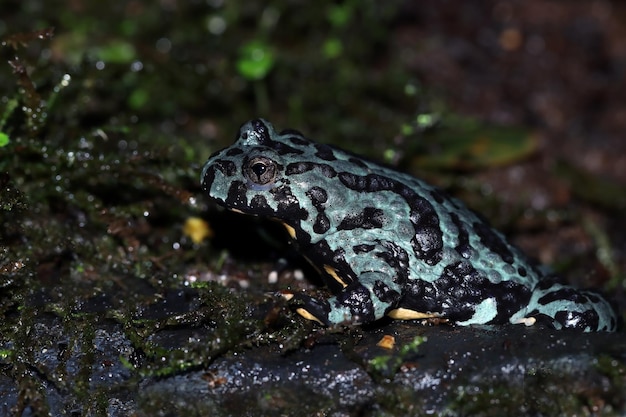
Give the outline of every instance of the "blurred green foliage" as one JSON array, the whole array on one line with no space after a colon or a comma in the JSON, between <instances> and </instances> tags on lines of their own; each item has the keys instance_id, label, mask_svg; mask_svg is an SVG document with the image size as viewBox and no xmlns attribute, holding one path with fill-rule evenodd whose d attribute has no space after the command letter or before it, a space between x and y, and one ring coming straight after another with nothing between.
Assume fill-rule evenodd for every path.
<instances>
[{"instance_id":1,"label":"blurred green foliage","mask_svg":"<svg viewBox=\"0 0 626 417\"><path fill-rule=\"evenodd\" d=\"M237 64L237 69L240 75L249 80L260 80L266 77L274 65L275 63L274 55L267 44L259 40L255 40L245 44L240 49L240 55Z\"/></svg>"}]
</instances>

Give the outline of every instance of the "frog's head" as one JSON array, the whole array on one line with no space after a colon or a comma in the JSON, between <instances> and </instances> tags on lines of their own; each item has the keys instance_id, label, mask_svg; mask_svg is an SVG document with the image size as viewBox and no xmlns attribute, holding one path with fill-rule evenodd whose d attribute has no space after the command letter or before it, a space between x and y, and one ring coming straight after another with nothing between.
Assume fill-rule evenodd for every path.
<instances>
[{"instance_id":1,"label":"frog's head","mask_svg":"<svg viewBox=\"0 0 626 417\"><path fill-rule=\"evenodd\" d=\"M204 165L201 178L202 188L213 201L233 211L277 219L289 226L309 217L309 210L302 205L311 200L305 197L305 192L310 188L306 178L295 179L289 175L297 174L298 162L307 159L308 148L314 145L297 132L292 130L277 133L271 124L261 118L245 123L240 129L236 142L231 146L213 154Z\"/></svg>"}]
</instances>

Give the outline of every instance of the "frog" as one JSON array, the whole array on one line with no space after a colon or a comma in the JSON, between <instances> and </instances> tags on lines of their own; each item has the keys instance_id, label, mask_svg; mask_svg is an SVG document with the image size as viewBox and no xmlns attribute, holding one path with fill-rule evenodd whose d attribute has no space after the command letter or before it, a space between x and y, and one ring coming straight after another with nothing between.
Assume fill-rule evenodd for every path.
<instances>
[{"instance_id":1,"label":"frog","mask_svg":"<svg viewBox=\"0 0 626 417\"><path fill-rule=\"evenodd\" d=\"M540 323L551 329L577 329L585 332L617 330L617 316L608 301L593 291L577 289L560 281L524 254L501 233L491 227L487 220L441 189L413 176L333 146L313 141L294 129L276 131L271 123L259 118L243 123L232 145L211 155L201 170L201 188L211 201L234 212L275 220L283 225L296 248L320 274L331 295L327 297L311 296L305 291L283 290L281 294L298 314L323 326L372 324L384 318L432 323L448 323L456 326Z\"/></svg>"}]
</instances>

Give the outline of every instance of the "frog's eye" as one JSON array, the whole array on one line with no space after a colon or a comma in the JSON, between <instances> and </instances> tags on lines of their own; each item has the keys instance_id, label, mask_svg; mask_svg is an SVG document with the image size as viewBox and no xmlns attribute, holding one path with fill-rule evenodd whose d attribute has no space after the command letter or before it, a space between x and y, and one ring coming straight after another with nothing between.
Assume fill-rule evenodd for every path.
<instances>
[{"instance_id":1,"label":"frog's eye","mask_svg":"<svg viewBox=\"0 0 626 417\"><path fill-rule=\"evenodd\" d=\"M248 161L244 167L244 175L253 185L262 186L271 186L277 175L277 167L274 161L265 157L254 157Z\"/></svg>"}]
</instances>

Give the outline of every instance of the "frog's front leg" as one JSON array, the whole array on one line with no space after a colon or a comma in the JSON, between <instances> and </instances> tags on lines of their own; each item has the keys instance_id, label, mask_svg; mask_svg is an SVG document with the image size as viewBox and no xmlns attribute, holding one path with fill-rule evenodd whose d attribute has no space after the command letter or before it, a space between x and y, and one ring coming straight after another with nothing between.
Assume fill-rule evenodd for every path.
<instances>
[{"instance_id":1,"label":"frog's front leg","mask_svg":"<svg viewBox=\"0 0 626 417\"><path fill-rule=\"evenodd\" d=\"M300 315L307 319L315 321L326 326L334 324L360 324L369 323L381 318L398 303L401 297L401 286L390 276L382 272L365 272L360 275L357 280L347 285L336 295L327 299L317 299L300 292L288 297L291 304Z\"/></svg>"},{"instance_id":2,"label":"frog's front leg","mask_svg":"<svg viewBox=\"0 0 626 417\"><path fill-rule=\"evenodd\" d=\"M324 325L345 323L356 324L369 323L381 318L396 306L402 297L408 279L409 259L407 251L394 242L376 239L362 239L358 245L344 245L343 242L349 241L350 236L336 234L313 246L306 256L313 264L323 270L322 276L335 295L325 300L315 299L302 293L291 295L292 300L291 304L299 314L308 319L316 321ZM330 242L336 243L332 247Z\"/></svg>"}]
</instances>

